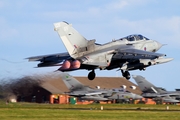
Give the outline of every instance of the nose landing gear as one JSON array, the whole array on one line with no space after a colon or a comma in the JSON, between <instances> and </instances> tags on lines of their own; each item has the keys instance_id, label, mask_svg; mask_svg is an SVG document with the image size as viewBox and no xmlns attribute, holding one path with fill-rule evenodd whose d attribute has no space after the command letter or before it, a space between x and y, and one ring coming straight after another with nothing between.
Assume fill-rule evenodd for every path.
<instances>
[{"instance_id":1,"label":"nose landing gear","mask_svg":"<svg viewBox=\"0 0 180 120\"><path fill-rule=\"evenodd\" d=\"M121 70L122 74L122 76L126 78L128 81L130 78L130 73L127 71L125 71Z\"/></svg>"}]
</instances>

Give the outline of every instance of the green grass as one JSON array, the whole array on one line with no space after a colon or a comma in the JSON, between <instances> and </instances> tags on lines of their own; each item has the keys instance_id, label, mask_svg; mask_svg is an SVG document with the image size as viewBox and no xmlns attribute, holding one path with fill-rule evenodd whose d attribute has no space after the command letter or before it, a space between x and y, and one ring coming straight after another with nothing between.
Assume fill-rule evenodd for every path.
<instances>
[{"instance_id":1,"label":"green grass","mask_svg":"<svg viewBox=\"0 0 180 120\"><path fill-rule=\"evenodd\" d=\"M168 105L170 109L166 111L166 105L142 105L120 104L109 104L103 105L99 104L85 105L69 105L51 104L47 104L25 103L10 103L6 105L4 101L0 101L0 120L53 120L66 120L64 119L73 120L77 120L81 119L86 120L109 120L107 119L116 120L168 120L180 120L180 106L176 105ZM100 110L101 106L103 106L104 110Z\"/></svg>"}]
</instances>

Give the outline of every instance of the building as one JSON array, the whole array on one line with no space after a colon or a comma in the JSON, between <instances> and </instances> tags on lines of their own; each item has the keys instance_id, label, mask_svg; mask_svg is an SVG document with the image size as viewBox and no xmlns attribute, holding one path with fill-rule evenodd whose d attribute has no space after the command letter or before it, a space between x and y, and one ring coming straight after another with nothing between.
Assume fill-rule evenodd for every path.
<instances>
[{"instance_id":1,"label":"building","mask_svg":"<svg viewBox=\"0 0 180 120\"><path fill-rule=\"evenodd\" d=\"M76 98L74 98L64 94L64 92L68 92L69 91L62 80L58 77L57 76L55 77L47 77L41 80L40 84L37 86L32 87L34 88L29 88L33 90L31 90L31 94L28 93L27 97L25 94L16 96L18 97L17 101L27 102L46 103L53 103L64 104L71 103L73 104ZM130 81L129 81L122 77L97 77L92 81L88 80L88 78L86 77L74 77L78 80L85 85L95 88L98 86L102 89L107 89L118 88L126 86L126 90L137 94L141 94L141 92L137 85L136 85ZM80 102L79 102L79 104L84 104ZM135 88L137 89L134 89Z\"/></svg>"}]
</instances>

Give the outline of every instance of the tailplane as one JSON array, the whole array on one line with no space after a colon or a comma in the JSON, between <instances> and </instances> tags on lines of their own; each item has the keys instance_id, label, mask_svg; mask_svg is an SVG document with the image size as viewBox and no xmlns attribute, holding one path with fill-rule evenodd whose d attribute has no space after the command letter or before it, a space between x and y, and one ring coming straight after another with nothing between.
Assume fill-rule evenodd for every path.
<instances>
[{"instance_id":1,"label":"tailplane","mask_svg":"<svg viewBox=\"0 0 180 120\"><path fill-rule=\"evenodd\" d=\"M71 57L73 57L73 54L76 54L77 50L81 48L85 48L88 44L88 40L85 39L87 38L85 38L72 27L72 24L68 24L67 22L57 22L59 23L54 23L54 28L55 26L54 30L57 31L61 39L65 46Z\"/></svg>"}]
</instances>

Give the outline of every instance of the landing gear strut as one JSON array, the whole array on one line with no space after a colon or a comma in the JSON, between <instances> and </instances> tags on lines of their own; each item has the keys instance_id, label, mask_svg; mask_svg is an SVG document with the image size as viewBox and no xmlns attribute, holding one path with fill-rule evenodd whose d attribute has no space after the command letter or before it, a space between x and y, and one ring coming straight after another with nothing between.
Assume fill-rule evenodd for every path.
<instances>
[{"instance_id":1,"label":"landing gear strut","mask_svg":"<svg viewBox=\"0 0 180 120\"><path fill-rule=\"evenodd\" d=\"M94 71L93 69L90 73L89 71L88 78L89 80L93 80L96 76L95 72Z\"/></svg>"},{"instance_id":2,"label":"landing gear strut","mask_svg":"<svg viewBox=\"0 0 180 120\"><path fill-rule=\"evenodd\" d=\"M127 71L125 71L121 70L122 74L122 76L126 78L128 81L130 78L130 73Z\"/></svg>"}]
</instances>

